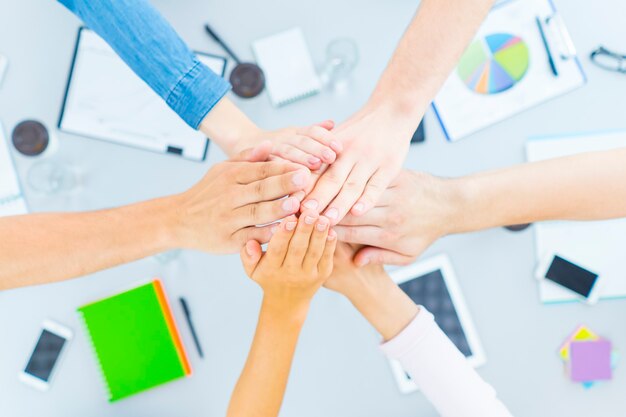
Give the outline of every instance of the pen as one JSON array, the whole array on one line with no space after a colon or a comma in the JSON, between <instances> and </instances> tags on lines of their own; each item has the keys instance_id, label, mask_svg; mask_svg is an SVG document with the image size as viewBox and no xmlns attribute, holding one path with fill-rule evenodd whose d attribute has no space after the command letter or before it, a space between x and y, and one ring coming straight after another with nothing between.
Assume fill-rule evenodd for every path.
<instances>
[{"instance_id":1,"label":"pen","mask_svg":"<svg viewBox=\"0 0 626 417\"><path fill-rule=\"evenodd\" d=\"M230 49L220 37L212 29L208 24L205 24L205 29L208 34L232 57L234 61L238 64L241 62L234 52Z\"/></svg>"},{"instance_id":2,"label":"pen","mask_svg":"<svg viewBox=\"0 0 626 417\"><path fill-rule=\"evenodd\" d=\"M536 17L536 21L542 41L547 54L552 73L555 75L553 76L558 76L558 72L549 46L543 28L540 17Z\"/></svg>"},{"instance_id":3,"label":"pen","mask_svg":"<svg viewBox=\"0 0 626 417\"><path fill-rule=\"evenodd\" d=\"M200 357L203 358L203 352L196 332L194 326L192 322L191 315L188 305L184 297L180 297L179 300L181 304L184 314L190 328L192 336Z\"/></svg>"}]
</instances>

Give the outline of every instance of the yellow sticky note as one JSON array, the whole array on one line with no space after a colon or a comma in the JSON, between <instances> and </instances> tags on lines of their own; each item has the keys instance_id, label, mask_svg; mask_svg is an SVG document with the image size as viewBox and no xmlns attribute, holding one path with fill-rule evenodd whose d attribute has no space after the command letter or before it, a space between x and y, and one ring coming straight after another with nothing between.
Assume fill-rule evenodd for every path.
<instances>
[{"instance_id":1,"label":"yellow sticky note","mask_svg":"<svg viewBox=\"0 0 626 417\"><path fill-rule=\"evenodd\" d=\"M599 336L586 326L581 325L568 337L559 350L559 356L565 361L569 361L569 353L570 343L573 341L579 341L598 340Z\"/></svg>"}]
</instances>

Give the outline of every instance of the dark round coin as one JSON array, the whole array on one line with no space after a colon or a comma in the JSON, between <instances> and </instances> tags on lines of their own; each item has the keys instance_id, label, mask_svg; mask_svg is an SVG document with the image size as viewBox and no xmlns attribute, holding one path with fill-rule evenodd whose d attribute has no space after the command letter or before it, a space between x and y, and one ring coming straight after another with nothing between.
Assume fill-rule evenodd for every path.
<instances>
[{"instance_id":1,"label":"dark round coin","mask_svg":"<svg viewBox=\"0 0 626 417\"><path fill-rule=\"evenodd\" d=\"M233 92L238 96L244 98L251 98L257 96L263 91L265 83L265 77L263 71L256 64L250 63L243 63L236 65L230 75L230 82L233 87Z\"/></svg>"},{"instance_id":2,"label":"dark round coin","mask_svg":"<svg viewBox=\"0 0 626 417\"><path fill-rule=\"evenodd\" d=\"M19 123L14 129L12 133L12 142L16 149L21 153L28 156L35 156L39 155L45 151L49 143L49 134L47 128L40 122L33 120L26 120Z\"/></svg>"},{"instance_id":3,"label":"dark round coin","mask_svg":"<svg viewBox=\"0 0 626 417\"><path fill-rule=\"evenodd\" d=\"M522 224L514 225L504 226L504 228L510 231L517 232L522 231L531 226L531 223L527 224Z\"/></svg>"}]
</instances>

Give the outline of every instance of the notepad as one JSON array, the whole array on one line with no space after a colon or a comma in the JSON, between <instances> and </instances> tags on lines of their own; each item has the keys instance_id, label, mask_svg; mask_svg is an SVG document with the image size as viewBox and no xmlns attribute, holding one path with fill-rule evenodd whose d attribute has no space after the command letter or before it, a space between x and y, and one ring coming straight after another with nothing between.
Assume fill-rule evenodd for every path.
<instances>
[{"instance_id":1,"label":"notepad","mask_svg":"<svg viewBox=\"0 0 626 417\"><path fill-rule=\"evenodd\" d=\"M113 402L191 374L191 368L160 279L156 279L148 283L107 298L82 306L78 310L84 321L108 389L109 401Z\"/></svg>"},{"instance_id":2,"label":"notepad","mask_svg":"<svg viewBox=\"0 0 626 417\"><path fill-rule=\"evenodd\" d=\"M254 41L252 47L258 64L264 72L266 79L266 86L272 104L278 107L315 94L320 91L321 83L317 74L302 32L300 28L295 28L264 38Z\"/></svg>"},{"instance_id":3,"label":"notepad","mask_svg":"<svg viewBox=\"0 0 626 417\"><path fill-rule=\"evenodd\" d=\"M0 217L7 216L18 215L27 213L27 208L25 200L22 193L14 163L10 155L8 142L4 135L4 130L0 123Z\"/></svg>"}]
</instances>

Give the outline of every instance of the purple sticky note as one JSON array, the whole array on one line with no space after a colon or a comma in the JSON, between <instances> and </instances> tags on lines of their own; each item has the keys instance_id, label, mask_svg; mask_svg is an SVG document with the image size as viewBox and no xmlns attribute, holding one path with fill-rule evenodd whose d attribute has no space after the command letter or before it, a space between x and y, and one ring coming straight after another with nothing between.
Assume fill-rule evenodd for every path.
<instances>
[{"instance_id":1,"label":"purple sticky note","mask_svg":"<svg viewBox=\"0 0 626 417\"><path fill-rule=\"evenodd\" d=\"M611 361L611 356L612 346L610 341L601 339L596 341L573 341L570 346L570 375L572 380L576 382L580 382L604 380L608 380L612 378Z\"/></svg>"}]
</instances>

